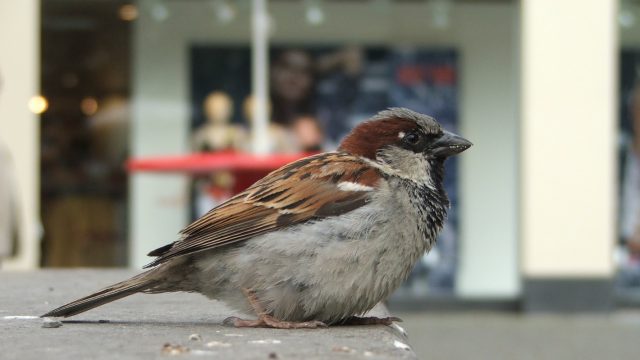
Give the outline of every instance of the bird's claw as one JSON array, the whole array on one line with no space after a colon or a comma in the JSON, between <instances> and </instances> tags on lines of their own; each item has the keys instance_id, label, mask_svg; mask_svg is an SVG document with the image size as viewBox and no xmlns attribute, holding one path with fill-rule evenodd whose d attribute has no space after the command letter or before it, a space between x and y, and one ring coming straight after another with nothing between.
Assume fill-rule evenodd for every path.
<instances>
[{"instance_id":1,"label":"bird's claw","mask_svg":"<svg viewBox=\"0 0 640 360\"><path fill-rule=\"evenodd\" d=\"M257 320L247 320L236 317L232 317L226 318L223 322L224 325L229 326L233 326L238 328L243 327L247 327L252 328L261 327L283 329L312 329L316 328L327 327L325 323L317 320L302 322L296 322L282 321L268 315L263 315Z\"/></svg>"}]
</instances>

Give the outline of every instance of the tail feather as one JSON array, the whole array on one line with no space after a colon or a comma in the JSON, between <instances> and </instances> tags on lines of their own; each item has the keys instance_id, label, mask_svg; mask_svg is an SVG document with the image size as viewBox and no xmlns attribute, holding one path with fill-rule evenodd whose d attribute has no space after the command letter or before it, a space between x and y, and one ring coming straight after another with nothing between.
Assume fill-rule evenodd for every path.
<instances>
[{"instance_id":1,"label":"tail feather","mask_svg":"<svg viewBox=\"0 0 640 360\"><path fill-rule=\"evenodd\" d=\"M112 285L97 292L57 308L41 316L42 317L69 317L86 311L105 304L151 288L158 282L152 277L148 275L152 270L136 276L128 280Z\"/></svg>"}]
</instances>

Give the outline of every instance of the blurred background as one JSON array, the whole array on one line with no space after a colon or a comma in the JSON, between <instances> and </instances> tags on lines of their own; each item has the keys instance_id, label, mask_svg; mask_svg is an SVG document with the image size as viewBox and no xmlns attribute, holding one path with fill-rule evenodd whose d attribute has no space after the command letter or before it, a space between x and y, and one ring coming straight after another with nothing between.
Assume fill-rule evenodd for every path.
<instances>
[{"instance_id":1,"label":"blurred background","mask_svg":"<svg viewBox=\"0 0 640 360\"><path fill-rule=\"evenodd\" d=\"M143 266L148 250L171 242L186 224L284 162L315 152L335 149L343 134L384 107L403 106L436 117L446 128L460 133L476 145L469 151L448 163L446 187L454 205L437 247L420 261L408 282L390 300L402 310L449 307L598 312L640 306L640 27L640 1L514 0L63 0L0 0L0 255L3 269Z\"/></svg>"}]
</instances>

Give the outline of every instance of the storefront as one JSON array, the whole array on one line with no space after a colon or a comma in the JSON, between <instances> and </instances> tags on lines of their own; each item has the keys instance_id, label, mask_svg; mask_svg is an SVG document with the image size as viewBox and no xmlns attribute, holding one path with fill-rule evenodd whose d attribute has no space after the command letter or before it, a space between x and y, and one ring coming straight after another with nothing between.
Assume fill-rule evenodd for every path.
<instances>
[{"instance_id":1,"label":"storefront","mask_svg":"<svg viewBox=\"0 0 640 360\"><path fill-rule=\"evenodd\" d=\"M453 201L452 212L437 249L423 259L405 287L397 295L399 300L455 296L459 299L510 301L531 299L530 308L544 307L547 292L567 284L600 292L613 282L614 265L611 254L616 246L614 205L616 180L614 153L618 34L613 4L586 5L574 0L558 6L545 1L268 1L267 32L251 32L256 1L90 1L44 0L41 5L41 87L49 107L40 116L41 217L44 230L42 255L32 246L21 267L45 266L142 266L148 262L147 251L175 240L177 234L193 217L234 191L232 173L203 174L126 172L121 165L128 158L187 154L205 150L263 150L291 153L333 148L351 126L388 106L405 106L431 115L474 142L474 148L449 166L447 187ZM633 26L621 29L624 74L631 66L640 31ZM268 39L268 48L256 43L256 38ZM579 36L579 28L599 36ZM560 136L580 128L580 136ZM263 126L257 137L250 129ZM607 298L593 308L608 306ZM592 145L577 151L583 141ZM579 197L591 193L590 202Z\"/></svg>"}]
</instances>

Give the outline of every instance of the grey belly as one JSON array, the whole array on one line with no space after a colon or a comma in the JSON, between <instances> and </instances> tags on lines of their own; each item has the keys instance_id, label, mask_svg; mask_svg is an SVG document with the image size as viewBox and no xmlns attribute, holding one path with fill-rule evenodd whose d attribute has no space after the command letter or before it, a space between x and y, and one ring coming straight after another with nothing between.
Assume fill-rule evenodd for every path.
<instances>
[{"instance_id":1,"label":"grey belly","mask_svg":"<svg viewBox=\"0 0 640 360\"><path fill-rule=\"evenodd\" d=\"M254 313L241 292L242 288L253 290L264 309L277 318L290 321L303 321L313 319L332 323L347 317L365 312L384 299L405 280L415 263L425 250L425 243L413 229L418 229L410 220L392 222L369 213L354 211L348 221L325 220L311 225L272 233L249 240L242 245L234 248L202 254L195 263L201 270L200 292L211 298L223 300L229 305L243 312Z\"/></svg>"}]
</instances>

